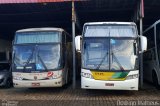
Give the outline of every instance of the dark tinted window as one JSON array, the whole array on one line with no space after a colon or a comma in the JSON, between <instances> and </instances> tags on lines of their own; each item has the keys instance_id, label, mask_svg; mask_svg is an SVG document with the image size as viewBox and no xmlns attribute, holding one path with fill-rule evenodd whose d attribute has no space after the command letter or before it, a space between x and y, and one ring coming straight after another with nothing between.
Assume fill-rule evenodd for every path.
<instances>
[{"instance_id":1,"label":"dark tinted window","mask_svg":"<svg viewBox=\"0 0 160 106\"><path fill-rule=\"evenodd\" d=\"M4 52L0 52L0 61L4 61L7 60L6 57L6 53Z\"/></svg>"},{"instance_id":2,"label":"dark tinted window","mask_svg":"<svg viewBox=\"0 0 160 106\"><path fill-rule=\"evenodd\" d=\"M3 69L9 70L10 68L10 67L9 63L0 63L0 71L5 70Z\"/></svg>"},{"instance_id":3,"label":"dark tinted window","mask_svg":"<svg viewBox=\"0 0 160 106\"><path fill-rule=\"evenodd\" d=\"M155 40L154 35L154 28L151 29L144 34L147 38L148 43L146 44L148 44L147 47L148 45L147 49L151 49L151 48L155 47L155 42L154 38Z\"/></svg>"}]
</instances>

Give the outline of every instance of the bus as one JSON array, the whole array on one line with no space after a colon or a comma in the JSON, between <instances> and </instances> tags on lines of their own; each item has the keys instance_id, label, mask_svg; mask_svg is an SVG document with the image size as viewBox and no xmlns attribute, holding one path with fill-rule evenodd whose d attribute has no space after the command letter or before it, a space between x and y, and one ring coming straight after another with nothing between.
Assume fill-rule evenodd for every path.
<instances>
[{"instance_id":1,"label":"bus","mask_svg":"<svg viewBox=\"0 0 160 106\"><path fill-rule=\"evenodd\" d=\"M85 23L84 26L82 36L80 37L75 38L76 42L77 42L76 46L76 50L81 52L81 88L84 89L100 89L121 90L138 90L139 80L139 53L144 51L145 50L146 50L147 41L146 37L138 35L136 24L132 22L92 22L88 23Z\"/></svg>"},{"instance_id":2,"label":"bus","mask_svg":"<svg viewBox=\"0 0 160 106\"><path fill-rule=\"evenodd\" d=\"M12 63L12 71L13 83L14 87L27 87L31 88L40 87L61 87L66 84L71 80L72 74L71 69L72 71L71 63L70 61L72 57L72 47L71 43L72 39L70 35L67 32L60 28L30 28L26 29L19 30L15 33L15 37L13 42Z\"/></svg>"},{"instance_id":3,"label":"bus","mask_svg":"<svg viewBox=\"0 0 160 106\"><path fill-rule=\"evenodd\" d=\"M146 52L145 51L143 56L144 62L144 79L147 81L152 82L159 90L160 88L160 59L159 61L160 57L160 20L157 21L152 25L144 31L144 34L147 38L149 43L148 44L148 49Z\"/></svg>"}]
</instances>

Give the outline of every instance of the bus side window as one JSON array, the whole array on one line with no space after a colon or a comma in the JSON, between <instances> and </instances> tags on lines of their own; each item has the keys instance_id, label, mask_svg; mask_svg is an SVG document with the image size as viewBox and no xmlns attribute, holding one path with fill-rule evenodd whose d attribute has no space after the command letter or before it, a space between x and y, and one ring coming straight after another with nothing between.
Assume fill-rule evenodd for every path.
<instances>
[{"instance_id":1,"label":"bus side window","mask_svg":"<svg viewBox=\"0 0 160 106\"><path fill-rule=\"evenodd\" d=\"M66 45L67 47L66 43L67 45L66 40L66 36L65 32L62 32L62 48L63 60L62 65L63 63L63 68L65 66L66 54Z\"/></svg>"},{"instance_id":2,"label":"bus side window","mask_svg":"<svg viewBox=\"0 0 160 106\"><path fill-rule=\"evenodd\" d=\"M62 34L62 43L66 44L66 35L64 31Z\"/></svg>"},{"instance_id":3,"label":"bus side window","mask_svg":"<svg viewBox=\"0 0 160 106\"><path fill-rule=\"evenodd\" d=\"M144 53L144 59L145 61L149 61L153 59L153 54L152 50L150 50Z\"/></svg>"},{"instance_id":4,"label":"bus side window","mask_svg":"<svg viewBox=\"0 0 160 106\"><path fill-rule=\"evenodd\" d=\"M68 44L69 40L69 36L66 32L66 41Z\"/></svg>"},{"instance_id":5,"label":"bus side window","mask_svg":"<svg viewBox=\"0 0 160 106\"><path fill-rule=\"evenodd\" d=\"M148 39L148 43L149 42L147 46L148 46L147 49L153 49L151 48L155 47L155 41L154 32L154 28L151 28L150 30L145 33L145 37L146 35Z\"/></svg>"},{"instance_id":6,"label":"bus side window","mask_svg":"<svg viewBox=\"0 0 160 106\"><path fill-rule=\"evenodd\" d=\"M156 40L157 43L157 50L158 54L157 52L158 56L158 59L160 59L160 22L158 25L157 23L156 30L157 31L156 34L157 42ZM159 62L160 64L160 61Z\"/></svg>"}]
</instances>

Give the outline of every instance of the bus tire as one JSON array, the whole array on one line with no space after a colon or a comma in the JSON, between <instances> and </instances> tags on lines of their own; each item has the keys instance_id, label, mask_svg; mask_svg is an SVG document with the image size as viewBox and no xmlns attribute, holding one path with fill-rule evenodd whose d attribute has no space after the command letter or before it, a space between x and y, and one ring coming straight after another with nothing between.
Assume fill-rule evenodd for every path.
<instances>
[{"instance_id":1,"label":"bus tire","mask_svg":"<svg viewBox=\"0 0 160 106\"><path fill-rule=\"evenodd\" d=\"M155 71L154 70L152 75L153 81L153 83L158 90L160 90L160 86L158 82L158 78Z\"/></svg>"}]
</instances>

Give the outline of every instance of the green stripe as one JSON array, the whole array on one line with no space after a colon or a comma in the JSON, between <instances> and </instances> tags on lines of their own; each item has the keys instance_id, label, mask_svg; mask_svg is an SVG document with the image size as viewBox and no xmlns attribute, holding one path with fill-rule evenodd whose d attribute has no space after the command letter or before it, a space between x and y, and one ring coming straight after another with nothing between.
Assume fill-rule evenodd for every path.
<instances>
[{"instance_id":1,"label":"green stripe","mask_svg":"<svg viewBox=\"0 0 160 106\"><path fill-rule=\"evenodd\" d=\"M115 73L112 77L113 79L120 78L125 78L128 74L130 72L115 72Z\"/></svg>"}]
</instances>

